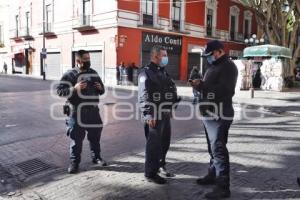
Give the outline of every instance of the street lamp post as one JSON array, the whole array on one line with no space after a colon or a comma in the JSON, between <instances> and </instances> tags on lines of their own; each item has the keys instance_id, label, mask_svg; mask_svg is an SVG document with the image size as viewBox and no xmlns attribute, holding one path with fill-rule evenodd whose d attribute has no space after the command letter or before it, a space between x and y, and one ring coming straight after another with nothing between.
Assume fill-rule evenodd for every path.
<instances>
[{"instance_id":1,"label":"street lamp post","mask_svg":"<svg viewBox=\"0 0 300 200\"><path fill-rule=\"evenodd\" d=\"M253 34L250 39L246 38L245 40L245 44L251 46L259 45L260 44L264 44L265 41L264 38L262 38L258 39L256 35L257 34ZM250 97L253 98L254 98L254 94L253 79L252 73L253 71L253 67L251 67L251 76L250 91Z\"/></svg>"},{"instance_id":2,"label":"street lamp post","mask_svg":"<svg viewBox=\"0 0 300 200\"><path fill-rule=\"evenodd\" d=\"M43 73L43 80L46 80L45 63L46 55L45 40L45 25L46 27L45 22L46 24L45 17L45 0L43 0L43 41L42 56L42 63L43 67L42 65Z\"/></svg>"},{"instance_id":3,"label":"street lamp post","mask_svg":"<svg viewBox=\"0 0 300 200\"><path fill-rule=\"evenodd\" d=\"M264 44L265 42L264 38L263 37L259 39L257 38L256 34L254 34L251 36L252 37L248 39L247 37L244 42L246 43L244 44L251 46Z\"/></svg>"}]
</instances>

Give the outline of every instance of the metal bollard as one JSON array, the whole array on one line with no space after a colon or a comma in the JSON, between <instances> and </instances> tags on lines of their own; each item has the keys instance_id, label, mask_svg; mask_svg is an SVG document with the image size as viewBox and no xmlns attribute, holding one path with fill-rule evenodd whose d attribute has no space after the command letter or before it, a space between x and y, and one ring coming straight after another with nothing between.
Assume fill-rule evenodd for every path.
<instances>
[{"instance_id":1,"label":"metal bollard","mask_svg":"<svg viewBox=\"0 0 300 200\"><path fill-rule=\"evenodd\" d=\"M251 98L254 98L254 88L252 87L250 88Z\"/></svg>"}]
</instances>

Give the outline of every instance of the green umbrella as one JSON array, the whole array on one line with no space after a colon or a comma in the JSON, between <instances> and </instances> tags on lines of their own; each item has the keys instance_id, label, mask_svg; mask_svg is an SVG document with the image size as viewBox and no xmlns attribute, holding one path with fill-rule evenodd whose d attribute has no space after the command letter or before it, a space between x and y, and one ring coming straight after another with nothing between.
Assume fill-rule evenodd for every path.
<instances>
[{"instance_id":1,"label":"green umbrella","mask_svg":"<svg viewBox=\"0 0 300 200\"><path fill-rule=\"evenodd\" d=\"M281 46L271 45L260 45L258 46L254 46L245 48L243 52L243 57L247 58L252 57L277 57L292 58L292 53L290 49Z\"/></svg>"}]
</instances>

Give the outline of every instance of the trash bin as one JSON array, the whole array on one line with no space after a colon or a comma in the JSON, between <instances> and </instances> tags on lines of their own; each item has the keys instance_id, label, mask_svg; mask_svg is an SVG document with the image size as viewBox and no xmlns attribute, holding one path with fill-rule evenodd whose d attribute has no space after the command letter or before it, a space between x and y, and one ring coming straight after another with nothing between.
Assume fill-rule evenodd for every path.
<instances>
[{"instance_id":1,"label":"trash bin","mask_svg":"<svg viewBox=\"0 0 300 200\"><path fill-rule=\"evenodd\" d=\"M133 84L137 86L138 84L138 69L134 69L133 72Z\"/></svg>"}]
</instances>

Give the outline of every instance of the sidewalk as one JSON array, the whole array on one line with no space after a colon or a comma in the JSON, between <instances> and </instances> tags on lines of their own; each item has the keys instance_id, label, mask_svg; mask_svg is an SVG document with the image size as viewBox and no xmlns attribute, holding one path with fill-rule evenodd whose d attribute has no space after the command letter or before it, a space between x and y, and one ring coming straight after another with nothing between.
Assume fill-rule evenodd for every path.
<instances>
[{"instance_id":1,"label":"sidewalk","mask_svg":"<svg viewBox=\"0 0 300 200\"><path fill-rule=\"evenodd\" d=\"M254 98L250 98L250 91L241 91L237 90L233 100L235 104L247 105L250 107L270 111L268 112L273 112L281 114L287 114L300 116L300 88L294 88L284 92L269 91L257 90L254 91ZM186 85L186 83L182 81L176 81L178 93L184 100L188 101L192 101L193 97L192 88ZM137 86L105 85L111 89L115 89L125 91L137 91Z\"/></svg>"},{"instance_id":2,"label":"sidewalk","mask_svg":"<svg viewBox=\"0 0 300 200\"><path fill-rule=\"evenodd\" d=\"M300 116L300 88L296 88L283 92L270 91L256 90L254 93L254 99L250 98L250 91L241 91L237 90L235 95L232 101L236 104L248 105L258 109L261 109L276 113L283 114L295 115ZM184 100L188 101L192 101L193 97L192 88L188 86L185 81L175 81L178 89L178 93ZM128 86L124 86L107 83L104 84L110 89L115 89L121 91L128 91L137 92L137 86L130 85ZM19 74L16 74L7 76L12 76L25 78L42 79L42 76L34 76ZM0 75L1 77L6 75Z\"/></svg>"},{"instance_id":3,"label":"sidewalk","mask_svg":"<svg viewBox=\"0 0 300 200\"><path fill-rule=\"evenodd\" d=\"M143 175L144 167L144 149L135 149L131 146L132 152L116 156L108 156L103 154L111 166L103 168L92 166L89 157L88 144L85 140L82 158L81 173L74 175L70 175L66 173L69 140L64 133L46 137L39 137L31 140L21 141L0 146L0 200L129 200L133 199L154 200L197 200L204 199L203 194L211 188L195 185L196 178L207 173L208 156L206 140L203 132L196 130L194 132L188 132L185 137L178 140L172 139L171 147L167 157L169 170L176 173L176 177L168 179L168 185L161 186L146 182ZM300 199L300 191L295 178L300 175L299 145L300 137L300 123L298 117L268 114L262 118L253 118L241 121L236 121L231 128L228 146L230 154L231 168L231 187L233 200L260 199ZM269 101L279 101L281 106L289 105L295 108L299 107L298 98L299 92L292 92L282 96L283 93L278 93L258 91L256 95L262 102L267 100L269 94L275 97L263 104L267 106ZM33 166L32 162L22 172L17 164L21 163L38 159L51 166ZM191 98L191 88L181 86L178 82L180 95L186 94L185 98ZM119 89L136 91L137 87L118 86ZM31 170L41 170L40 173L30 175L23 174L27 171L32 172ZM120 148L117 143L106 143L113 148ZM136 130L129 127L129 132L138 131L142 133L142 129ZM241 99L248 99L246 91L243 96L239 95ZM134 143L141 142L135 138Z\"/></svg>"},{"instance_id":4,"label":"sidewalk","mask_svg":"<svg viewBox=\"0 0 300 200\"><path fill-rule=\"evenodd\" d=\"M122 155L110 161L109 166L104 168L92 166L89 162L82 165L80 174L73 175L67 175L64 168L57 173L51 174L26 182L22 184L22 189L9 193L5 193L0 199L5 200L95 200L136 200L140 199L147 200L195 200L204 199L204 193L210 190L211 187L198 186L195 182L197 177L206 173L207 169L208 155L206 147L206 141L203 133L199 133L181 140L173 141L168 156L168 167L170 171L174 172L177 176L168 179L168 184L162 186L146 182L143 175L144 161L144 153ZM268 118L268 122L263 119L257 124L252 123L252 129L245 124L233 125L229 142L229 149L231 157L231 180L232 200L257 199L300 199L300 191L296 181L297 174L299 175L300 164L299 155L299 144L300 136L297 132L300 128L299 122L294 118L289 121L295 126L293 131L283 133L281 130L282 126L276 128L276 124L285 123L285 120L272 122ZM268 123L268 129L262 129L266 127L265 123ZM250 131L245 132L245 128Z\"/></svg>"}]
</instances>

